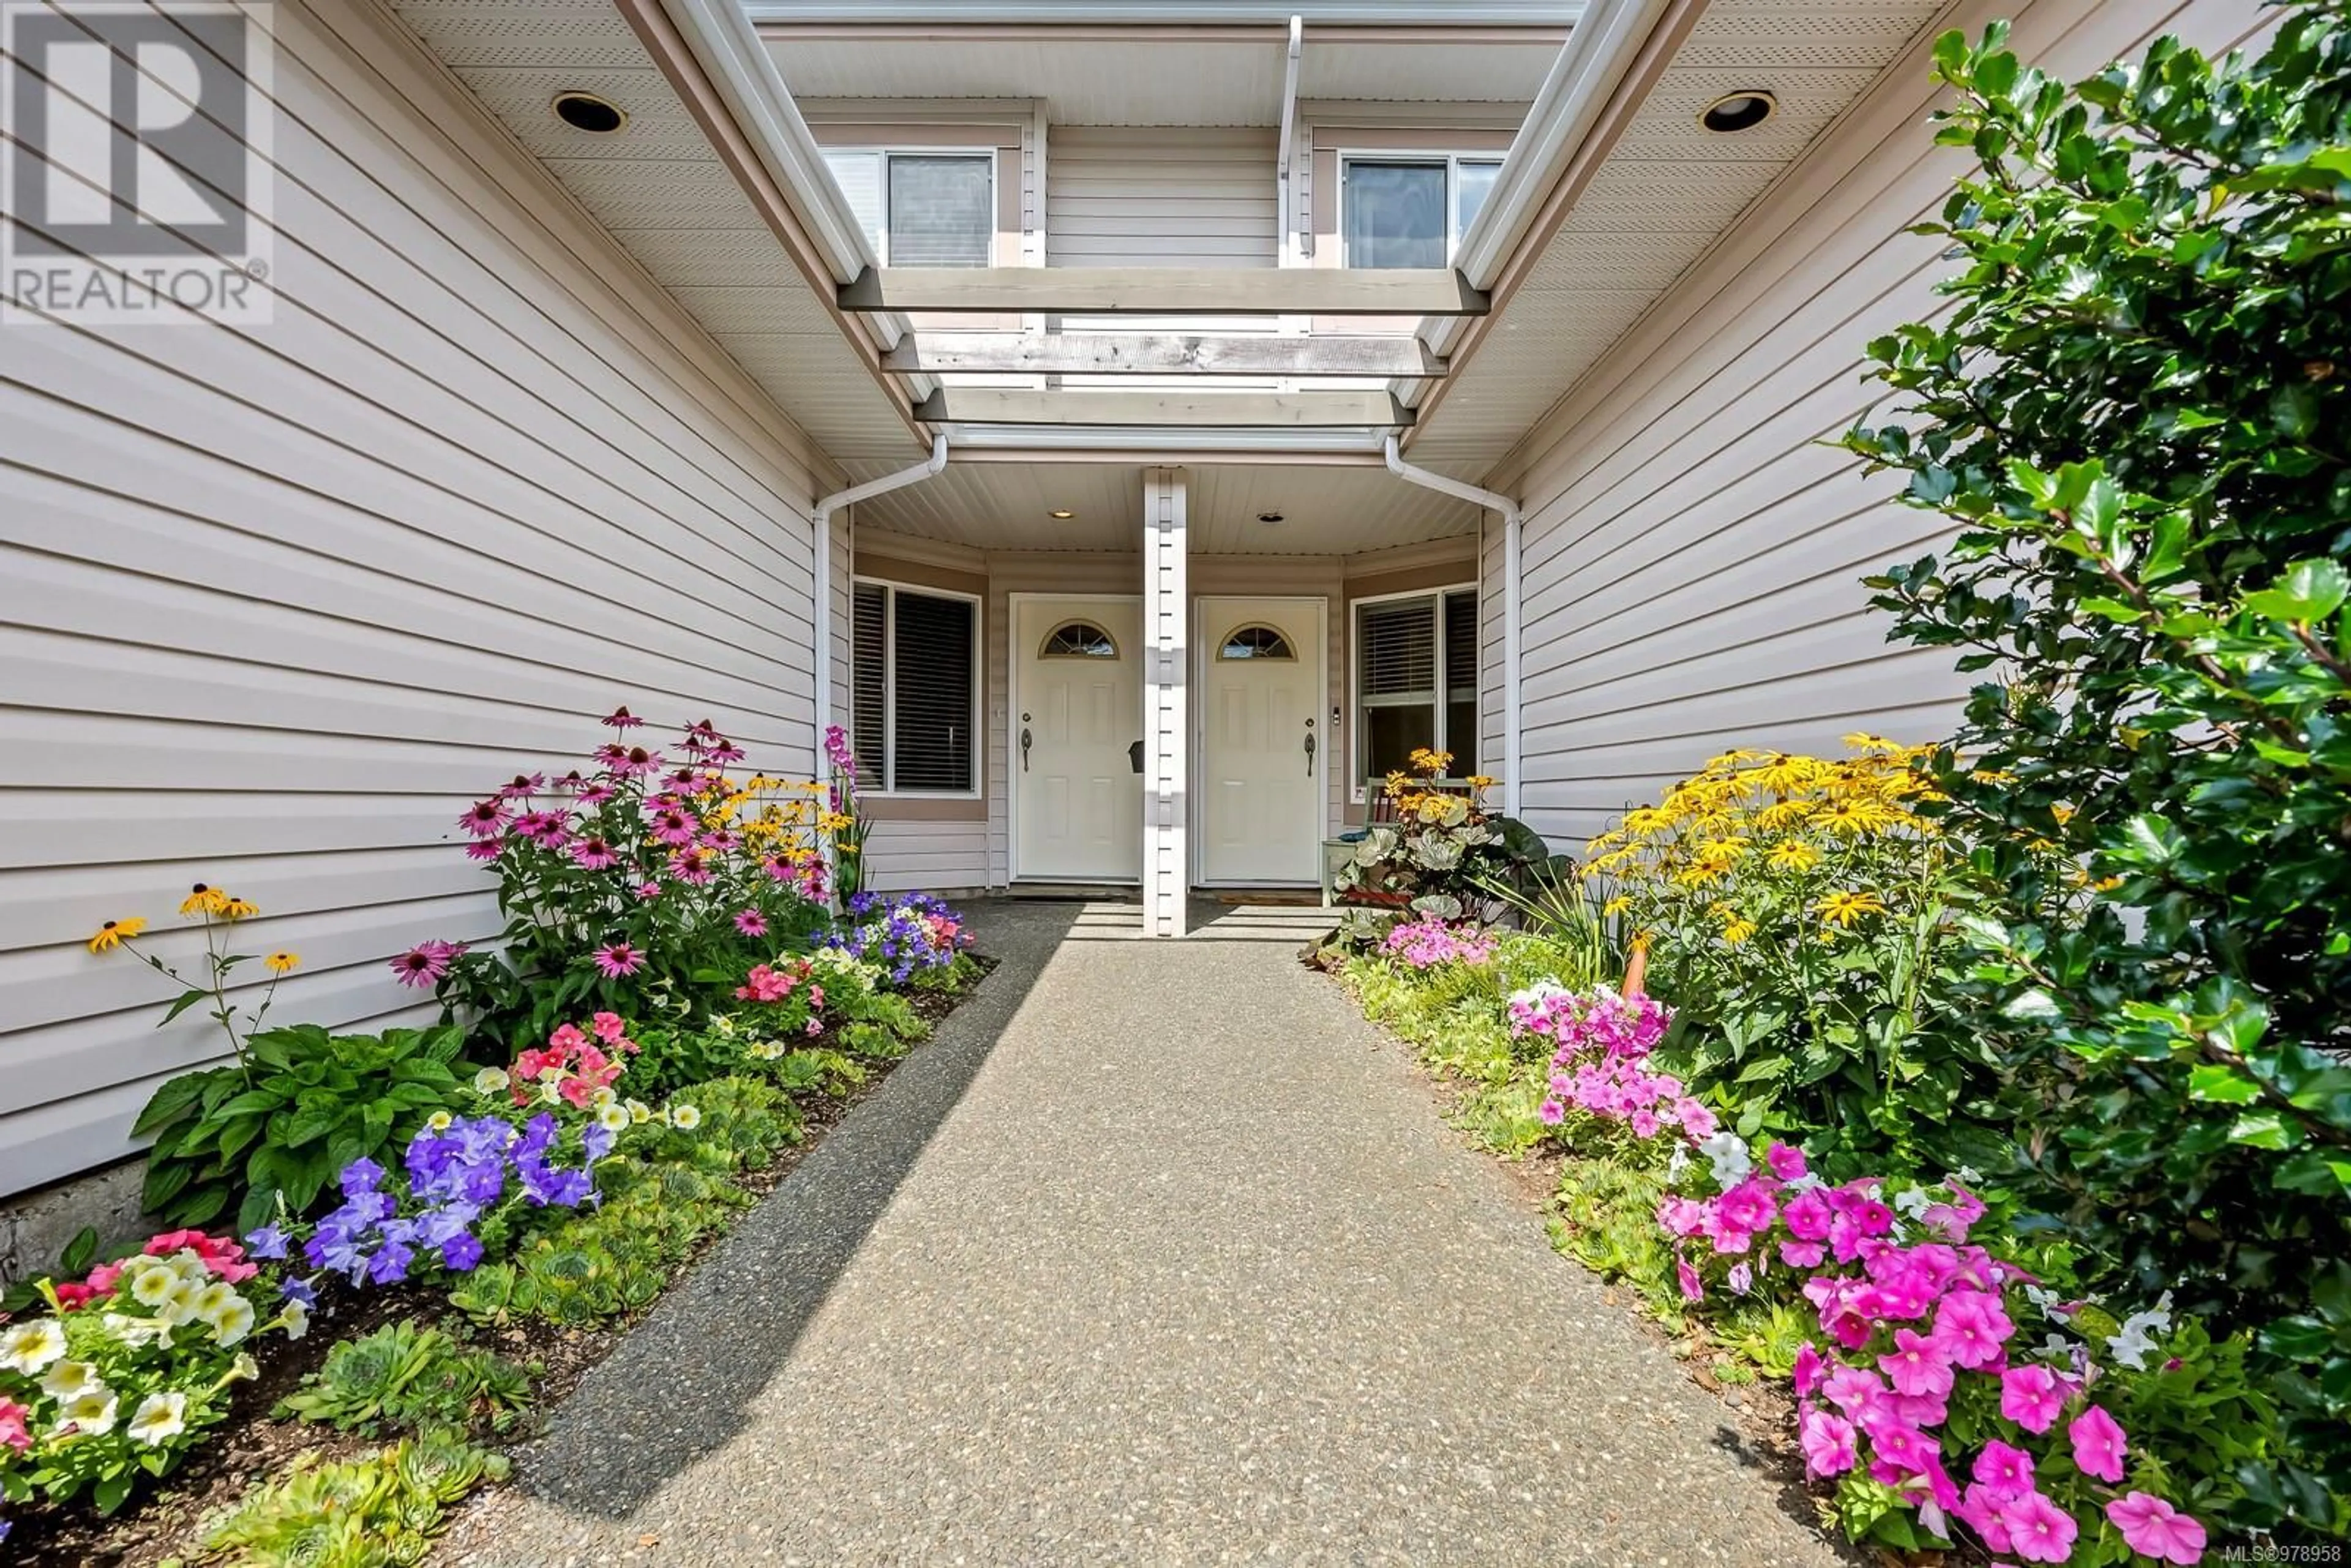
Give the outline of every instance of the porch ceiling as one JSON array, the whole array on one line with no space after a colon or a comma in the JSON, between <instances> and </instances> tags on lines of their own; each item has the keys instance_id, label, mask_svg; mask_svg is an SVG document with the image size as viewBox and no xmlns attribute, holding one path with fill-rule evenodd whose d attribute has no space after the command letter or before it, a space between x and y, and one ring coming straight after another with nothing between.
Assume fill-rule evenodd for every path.
<instances>
[{"instance_id":1,"label":"porch ceiling","mask_svg":"<svg viewBox=\"0 0 2351 1568\"><path fill-rule=\"evenodd\" d=\"M1440 346L1458 340L1451 377L1428 392L1417 427L1405 442L1411 460L1459 476L1484 477L1619 339L1900 55L1945 7L1945 0L1712 0L1518 286L1498 290L1494 313ZM1777 95L1779 111L1760 128L1731 135L1710 134L1696 123L1700 111L1723 94L1761 88Z\"/></svg>"},{"instance_id":2,"label":"porch ceiling","mask_svg":"<svg viewBox=\"0 0 2351 1568\"><path fill-rule=\"evenodd\" d=\"M920 448L910 428L611 0L388 0L390 7L500 121L827 453L844 462L864 457L906 460ZM630 121L616 134L593 135L572 130L549 111L553 94L567 89L597 92L627 110Z\"/></svg>"},{"instance_id":3,"label":"porch ceiling","mask_svg":"<svg viewBox=\"0 0 2351 1568\"><path fill-rule=\"evenodd\" d=\"M1380 468L1259 464L1186 465L1191 545L1196 553L1289 555L1354 554L1475 533L1479 520L1475 507L1402 483ZM1134 550L1139 548L1143 510L1141 467L1135 464L953 463L937 478L860 504L858 525L987 550ZM1280 514L1280 524L1259 522L1260 513ZM1068 520L1050 517L1057 508L1074 513Z\"/></svg>"}]
</instances>

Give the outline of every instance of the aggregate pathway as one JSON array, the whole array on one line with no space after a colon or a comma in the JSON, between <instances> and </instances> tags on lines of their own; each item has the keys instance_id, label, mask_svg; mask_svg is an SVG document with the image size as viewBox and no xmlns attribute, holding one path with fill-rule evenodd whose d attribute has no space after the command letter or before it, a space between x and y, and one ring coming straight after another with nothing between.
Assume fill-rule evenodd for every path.
<instances>
[{"instance_id":1,"label":"aggregate pathway","mask_svg":"<svg viewBox=\"0 0 2351 1568\"><path fill-rule=\"evenodd\" d=\"M601 1563L1144 1563L1831 1564L1842 1562L1805 1524L1779 1472L1747 1448L1724 1406L1692 1383L1588 1274L1554 1255L1509 1176L1445 1128L1401 1051L1364 1023L1336 988L1299 967L1283 923L1217 925L1180 944L1121 939L1134 915L1006 903L977 911L983 946L1004 963L943 1029L846 1120L563 1406L511 1487L468 1512L442 1559L490 1568Z\"/></svg>"}]
</instances>

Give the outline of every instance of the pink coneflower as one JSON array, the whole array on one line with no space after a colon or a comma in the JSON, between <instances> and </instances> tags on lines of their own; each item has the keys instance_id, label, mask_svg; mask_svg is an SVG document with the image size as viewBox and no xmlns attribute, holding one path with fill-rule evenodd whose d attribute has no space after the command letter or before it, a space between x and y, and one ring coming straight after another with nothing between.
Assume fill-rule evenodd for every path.
<instances>
[{"instance_id":1,"label":"pink coneflower","mask_svg":"<svg viewBox=\"0 0 2351 1568\"><path fill-rule=\"evenodd\" d=\"M746 936L757 937L764 936L768 928L764 916L755 909L746 908L737 913L733 917L733 924Z\"/></svg>"},{"instance_id":2,"label":"pink coneflower","mask_svg":"<svg viewBox=\"0 0 2351 1568\"><path fill-rule=\"evenodd\" d=\"M722 737L707 748L706 755L711 761L723 764L744 760L747 753L729 740Z\"/></svg>"},{"instance_id":3,"label":"pink coneflower","mask_svg":"<svg viewBox=\"0 0 2351 1568\"><path fill-rule=\"evenodd\" d=\"M631 713L623 705L601 721L605 726L620 730L624 730L643 725L644 721Z\"/></svg>"},{"instance_id":4,"label":"pink coneflower","mask_svg":"<svg viewBox=\"0 0 2351 1568\"><path fill-rule=\"evenodd\" d=\"M529 796L545 787L545 779L541 774L518 774L496 790L496 798L509 800Z\"/></svg>"},{"instance_id":5,"label":"pink coneflower","mask_svg":"<svg viewBox=\"0 0 2351 1568\"><path fill-rule=\"evenodd\" d=\"M683 766L663 778L662 782L667 790L678 793L691 793L699 790L703 781L703 776L695 768Z\"/></svg>"},{"instance_id":6,"label":"pink coneflower","mask_svg":"<svg viewBox=\"0 0 2351 1568\"><path fill-rule=\"evenodd\" d=\"M652 835L657 841L674 848L681 848L693 843L699 827L698 820L691 812L674 807L657 812L653 821Z\"/></svg>"},{"instance_id":7,"label":"pink coneflower","mask_svg":"<svg viewBox=\"0 0 2351 1568\"><path fill-rule=\"evenodd\" d=\"M577 800L581 807L592 807L600 805L612 799L616 792L612 786L601 782L588 785L578 791Z\"/></svg>"},{"instance_id":8,"label":"pink coneflower","mask_svg":"<svg viewBox=\"0 0 2351 1568\"><path fill-rule=\"evenodd\" d=\"M650 901L658 897L661 890L656 883L647 882L638 885L634 890L636 896L643 901Z\"/></svg>"},{"instance_id":9,"label":"pink coneflower","mask_svg":"<svg viewBox=\"0 0 2351 1568\"><path fill-rule=\"evenodd\" d=\"M641 776L652 773L662 766L664 759L660 753L638 746L627 748L621 758L613 761L614 771L625 777Z\"/></svg>"},{"instance_id":10,"label":"pink coneflower","mask_svg":"<svg viewBox=\"0 0 2351 1568\"><path fill-rule=\"evenodd\" d=\"M467 944L444 942L436 939L423 942L389 962L401 984L422 989L434 986L446 975L451 960L467 950Z\"/></svg>"},{"instance_id":11,"label":"pink coneflower","mask_svg":"<svg viewBox=\"0 0 2351 1568\"><path fill-rule=\"evenodd\" d=\"M741 841L732 831L721 829L703 834L700 842L704 848L714 852L725 852L737 848Z\"/></svg>"},{"instance_id":12,"label":"pink coneflower","mask_svg":"<svg viewBox=\"0 0 2351 1568\"><path fill-rule=\"evenodd\" d=\"M696 848L683 848L674 853L668 864L670 874L694 886L706 885L715 878L708 865L705 852Z\"/></svg>"},{"instance_id":13,"label":"pink coneflower","mask_svg":"<svg viewBox=\"0 0 2351 1568\"><path fill-rule=\"evenodd\" d=\"M480 862L496 861L505 848L505 841L501 838L475 839L466 845L465 853L469 859Z\"/></svg>"},{"instance_id":14,"label":"pink coneflower","mask_svg":"<svg viewBox=\"0 0 2351 1568\"><path fill-rule=\"evenodd\" d=\"M595 759L609 766L616 765L626 758L629 748L616 741L601 744L592 754Z\"/></svg>"},{"instance_id":15,"label":"pink coneflower","mask_svg":"<svg viewBox=\"0 0 2351 1568\"><path fill-rule=\"evenodd\" d=\"M565 790L577 790L585 786L587 780L577 768L570 770L554 781L553 788Z\"/></svg>"},{"instance_id":16,"label":"pink coneflower","mask_svg":"<svg viewBox=\"0 0 2351 1568\"><path fill-rule=\"evenodd\" d=\"M571 846L571 855L577 864L587 870L607 870L617 863L617 856L602 838L591 836L579 841Z\"/></svg>"},{"instance_id":17,"label":"pink coneflower","mask_svg":"<svg viewBox=\"0 0 2351 1568\"><path fill-rule=\"evenodd\" d=\"M508 819L504 803L499 798L494 797L475 803L458 820L460 827L477 837L493 837L505 831Z\"/></svg>"},{"instance_id":18,"label":"pink coneflower","mask_svg":"<svg viewBox=\"0 0 2351 1568\"><path fill-rule=\"evenodd\" d=\"M608 978L620 978L635 973L644 964L644 955L625 943L616 943L596 949L591 956L595 967Z\"/></svg>"},{"instance_id":19,"label":"pink coneflower","mask_svg":"<svg viewBox=\"0 0 2351 1568\"><path fill-rule=\"evenodd\" d=\"M796 868L790 861L780 855L769 856L763 863L763 869L770 878L778 881L792 881L797 874Z\"/></svg>"},{"instance_id":20,"label":"pink coneflower","mask_svg":"<svg viewBox=\"0 0 2351 1568\"><path fill-rule=\"evenodd\" d=\"M546 843L551 839L560 840L564 831L562 819L559 814L551 811L532 810L522 813L512 821L511 830L515 834L536 842Z\"/></svg>"}]
</instances>

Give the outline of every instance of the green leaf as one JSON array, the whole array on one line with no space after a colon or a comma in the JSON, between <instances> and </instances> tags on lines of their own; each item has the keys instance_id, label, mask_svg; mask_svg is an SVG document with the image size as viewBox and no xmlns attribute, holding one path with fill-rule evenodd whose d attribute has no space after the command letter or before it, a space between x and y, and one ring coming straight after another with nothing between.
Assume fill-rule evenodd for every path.
<instances>
[{"instance_id":1,"label":"green leaf","mask_svg":"<svg viewBox=\"0 0 2351 1568\"><path fill-rule=\"evenodd\" d=\"M2294 562L2272 588L2245 595L2244 608L2269 619L2299 622L2318 621L2332 615L2351 593L2351 577L2341 563L2330 559L2313 559Z\"/></svg>"},{"instance_id":2,"label":"green leaf","mask_svg":"<svg viewBox=\"0 0 2351 1568\"><path fill-rule=\"evenodd\" d=\"M189 1008L211 998L211 993L203 989L191 988L172 1002L156 1026L160 1029L171 1023Z\"/></svg>"},{"instance_id":3,"label":"green leaf","mask_svg":"<svg viewBox=\"0 0 2351 1568\"><path fill-rule=\"evenodd\" d=\"M2262 1091L2258 1083L2231 1067L2219 1064L2199 1064L2191 1070L2189 1090L2191 1098L2203 1103L2237 1105L2252 1103L2261 1099Z\"/></svg>"},{"instance_id":4,"label":"green leaf","mask_svg":"<svg viewBox=\"0 0 2351 1568\"><path fill-rule=\"evenodd\" d=\"M2289 1125L2279 1112L2272 1110L2252 1113L2238 1119L2228 1130L2228 1139L2231 1143L2247 1146L2273 1150L2284 1150L2295 1146L2300 1137L2299 1130Z\"/></svg>"},{"instance_id":5,"label":"green leaf","mask_svg":"<svg viewBox=\"0 0 2351 1568\"><path fill-rule=\"evenodd\" d=\"M131 1127L132 1137L147 1137L193 1112L214 1073L202 1072L183 1075L167 1081L157 1089Z\"/></svg>"}]
</instances>

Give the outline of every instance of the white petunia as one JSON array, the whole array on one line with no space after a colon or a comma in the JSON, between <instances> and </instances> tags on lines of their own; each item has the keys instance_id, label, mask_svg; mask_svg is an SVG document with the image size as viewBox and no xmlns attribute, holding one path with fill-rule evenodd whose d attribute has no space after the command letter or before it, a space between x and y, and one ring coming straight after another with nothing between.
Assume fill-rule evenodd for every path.
<instances>
[{"instance_id":1,"label":"white petunia","mask_svg":"<svg viewBox=\"0 0 2351 1568\"><path fill-rule=\"evenodd\" d=\"M731 1015L714 1015L710 1021L713 1031L722 1037L730 1038L736 1033L736 1027Z\"/></svg>"},{"instance_id":2,"label":"white petunia","mask_svg":"<svg viewBox=\"0 0 2351 1568\"><path fill-rule=\"evenodd\" d=\"M108 1333L126 1347L140 1347L162 1338L162 1325L159 1320L109 1312L103 1314L101 1322Z\"/></svg>"},{"instance_id":3,"label":"white petunia","mask_svg":"<svg viewBox=\"0 0 2351 1568\"><path fill-rule=\"evenodd\" d=\"M216 1323L220 1316L231 1303L241 1300L234 1287L224 1281L214 1281L196 1291L192 1302L193 1315L209 1324Z\"/></svg>"},{"instance_id":4,"label":"white petunia","mask_svg":"<svg viewBox=\"0 0 2351 1568\"><path fill-rule=\"evenodd\" d=\"M309 1322L309 1310L300 1300L288 1300L276 1322L288 1340L299 1340L307 1333Z\"/></svg>"},{"instance_id":5,"label":"white petunia","mask_svg":"<svg viewBox=\"0 0 2351 1568\"><path fill-rule=\"evenodd\" d=\"M609 1085L600 1086L592 1092L590 1104L600 1111L616 1104L619 1099L617 1091Z\"/></svg>"},{"instance_id":6,"label":"white petunia","mask_svg":"<svg viewBox=\"0 0 2351 1568\"><path fill-rule=\"evenodd\" d=\"M192 1249L183 1248L162 1260L163 1263L182 1279L200 1286L211 1277L211 1270L201 1256Z\"/></svg>"},{"instance_id":7,"label":"white petunia","mask_svg":"<svg viewBox=\"0 0 2351 1568\"><path fill-rule=\"evenodd\" d=\"M57 1402L69 1401L89 1391L102 1386L96 1368L91 1363L77 1361L62 1361L54 1365L41 1380L41 1390Z\"/></svg>"},{"instance_id":8,"label":"white petunia","mask_svg":"<svg viewBox=\"0 0 2351 1568\"><path fill-rule=\"evenodd\" d=\"M2168 1333L2172 1325L2171 1305L2172 1292L2166 1291L2154 1309L2132 1314L2122 1322L2119 1333L2106 1338L2105 1343L2116 1361L2136 1370L2144 1370L2147 1355L2158 1348L2157 1335Z\"/></svg>"},{"instance_id":9,"label":"white petunia","mask_svg":"<svg viewBox=\"0 0 2351 1568\"><path fill-rule=\"evenodd\" d=\"M250 1381L258 1379L260 1370L256 1359L248 1353L239 1353L233 1362L231 1369L225 1376L225 1381Z\"/></svg>"},{"instance_id":10,"label":"white petunia","mask_svg":"<svg viewBox=\"0 0 2351 1568\"><path fill-rule=\"evenodd\" d=\"M240 1343L251 1332L256 1320L255 1311L249 1301L239 1295L211 1322L214 1329L213 1338L215 1343L225 1348Z\"/></svg>"},{"instance_id":11,"label":"white petunia","mask_svg":"<svg viewBox=\"0 0 2351 1568\"><path fill-rule=\"evenodd\" d=\"M1713 1178L1719 1186L1726 1190L1743 1182L1751 1172L1752 1165L1748 1145L1733 1132L1724 1129L1698 1143L1698 1150L1708 1159Z\"/></svg>"},{"instance_id":12,"label":"white petunia","mask_svg":"<svg viewBox=\"0 0 2351 1568\"><path fill-rule=\"evenodd\" d=\"M638 1100L629 1099L623 1105L632 1124L643 1124L653 1119L653 1113L649 1106Z\"/></svg>"},{"instance_id":13,"label":"white petunia","mask_svg":"<svg viewBox=\"0 0 2351 1568\"><path fill-rule=\"evenodd\" d=\"M1672 1149L1667 1171L1667 1177L1669 1184L1677 1183L1689 1168L1692 1163L1686 1145L1677 1142Z\"/></svg>"},{"instance_id":14,"label":"white petunia","mask_svg":"<svg viewBox=\"0 0 2351 1568\"><path fill-rule=\"evenodd\" d=\"M138 1303L152 1308L161 1308L181 1282L175 1272L168 1267L158 1264L152 1264L141 1268L130 1287L131 1297Z\"/></svg>"},{"instance_id":15,"label":"white petunia","mask_svg":"<svg viewBox=\"0 0 2351 1568\"><path fill-rule=\"evenodd\" d=\"M1892 1207L1898 1212L1915 1220L1922 1218L1934 1200L1923 1187L1914 1186L1896 1194L1892 1200Z\"/></svg>"},{"instance_id":16,"label":"white petunia","mask_svg":"<svg viewBox=\"0 0 2351 1568\"><path fill-rule=\"evenodd\" d=\"M102 1437L111 1431L117 1420L119 1403L117 1396L102 1385L99 1385L72 1399L61 1402L58 1410L57 1429L61 1432L69 1427L78 1435L93 1437Z\"/></svg>"},{"instance_id":17,"label":"white petunia","mask_svg":"<svg viewBox=\"0 0 2351 1568\"><path fill-rule=\"evenodd\" d=\"M158 1314L166 1325L174 1327L193 1320L197 1316L196 1304L203 1291L195 1282L174 1277L158 1306Z\"/></svg>"},{"instance_id":18,"label":"white petunia","mask_svg":"<svg viewBox=\"0 0 2351 1568\"><path fill-rule=\"evenodd\" d=\"M131 1418L127 1430L131 1437L152 1446L165 1442L186 1430L185 1415L187 1397L183 1393L174 1392L150 1394L141 1404Z\"/></svg>"},{"instance_id":19,"label":"white petunia","mask_svg":"<svg viewBox=\"0 0 2351 1568\"><path fill-rule=\"evenodd\" d=\"M476 1073L473 1082L473 1087L475 1092L486 1095L498 1093L509 1088L510 1080L507 1071L495 1067L485 1067Z\"/></svg>"},{"instance_id":20,"label":"white petunia","mask_svg":"<svg viewBox=\"0 0 2351 1568\"><path fill-rule=\"evenodd\" d=\"M39 1375L65 1356L68 1347L64 1330L55 1318L44 1317L0 1331L0 1365L26 1375Z\"/></svg>"},{"instance_id":21,"label":"white petunia","mask_svg":"<svg viewBox=\"0 0 2351 1568\"><path fill-rule=\"evenodd\" d=\"M596 1120L602 1128L616 1133L624 1130L632 1124L632 1113L625 1107L617 1103L606 1103L596 1111Z\"/></svg>"},{"instance_id":22,"label":"white petunia","mask_svg":"<svg viewBox=\"0 0 2351 1568\"><path fill-rule=\"evenodd\" d=\"M561 1099L560 1084L561 1076L549 1078L542 1083L538 1097L542 1103L551 1104L559 1103Z\"/></svg>"},{"instance_id":23,"label":"white petunia","mask_svg":"<svg viewBox=\"0 0 2351 1568\"><path fill-rule=\"evenodd\" d=\"M435 1134L446 1133L453 1124L455 1119L453 1113L444 1109L435 1112L428 1117L424 1125L427 1130Z\"/></svg>"},{"instance_id":24,"label":"white petunia","mask_svg":"<svg viewBox=\"0 0 2351 1568\"><path fill-rule=\"evenodd\" d=\"M681 1131L692 1131L700 1124L701 1114L696 1107L688 1104L672 1106L668 1112L670 1125Z\"/></svg>"},{"instance_id":25,"label":"white petunia","mask_svg":"<svg viewBox=\"0 0 2351 1568\"><path fill-rule=\"evenodd\" d=\"M2046 1336L2037 1351L2045 1358L2071 1364L2075 1348L2075 1342L2062 1334L2052 1333Z\"/></svg>"}]
</instances>

